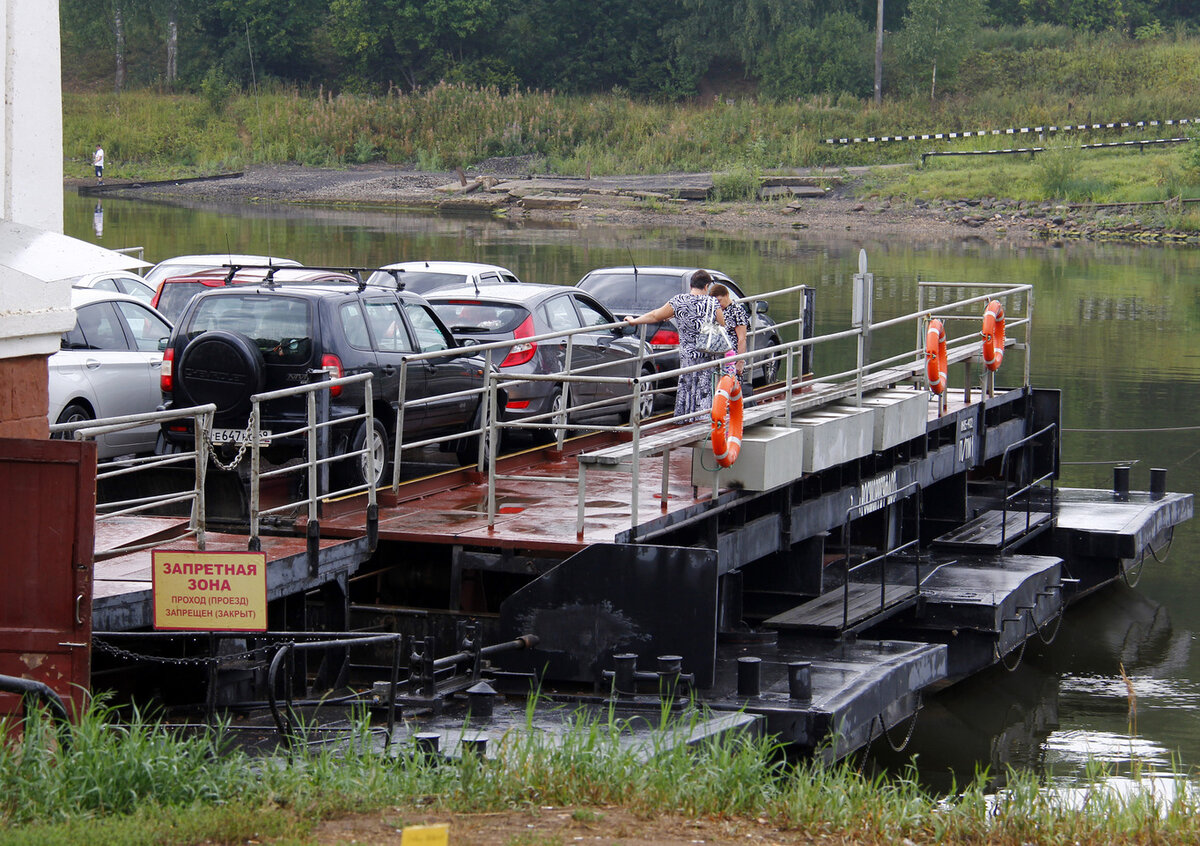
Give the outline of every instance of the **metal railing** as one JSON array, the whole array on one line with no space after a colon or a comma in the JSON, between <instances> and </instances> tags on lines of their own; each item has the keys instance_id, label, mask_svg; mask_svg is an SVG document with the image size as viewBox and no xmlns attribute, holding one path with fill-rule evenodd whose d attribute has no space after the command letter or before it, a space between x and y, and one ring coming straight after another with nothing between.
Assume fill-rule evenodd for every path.
<instances>
[{"instance_id":1,"label":"metal railing","mask_svg":"<svg viewBox=\"0 0 1200 846\"><path fill-rule=\"evenodd\" d=\"M890 606L887 600L887 564L890 559L912 550L914 563L913 598L919 596L921 587L920 540L921 484L913 482L895 490L848 508L843 526L843 539L846 545L846 554L843 560L843 602L842 629L843 633L850 629L850 587L852 574L878 563L880 573L879 602L873 613L880 614ZM916 537L893 547L889 545L883 553L852 566L850 562L853 554L851 538L853 521L887 508L887 521L891 524L896 504L904 506L913 494L918 519L914 520L916 527Z\"/></svg>"},{"instance_id":2,"label":"metal railing","mask_svg":"<svg viewBox=\"0 0 1200 846\"><path fill-rule=\"evenodd\" d=\"M310 552L318 537L321 501L367 492L367 529L372 538L372 548L377 527L376 457L373 448L374 419L370 373L362 373L253 395L247 434L251 459L250 482L250 525L249 550L261 550L261 523L264 516L293 513L299 508L305 508L309 527ZM262 471L262 450L270 444L263 443L261 426L262 404L296 396L305 397L305 416L304 423L290 430L271 433L271 439L304 438L305 448L300 462ZM327 406L330 395L336 389L361 383L365 394L364 410L354 415L331 419ZM262 481L292 477L303 474L302 497L268 507L262 505ZM333 453L329 445L333 427L348 432L358 422L367 434L360 449ZM338 488L330 484L330 467L360 460L364 461L363 483ZM197 441L207 440L207 433L197 432Z\"/></svg>"},{"instance_id":3,"label":"metal railing","mask_svg":"<svg viewBox=\"0 0 1200 846\"><path fill-rule=\"evenodd\" d=\"M195 536L198 549L205 549L206 513L205 482L210 453L208 442L197 440L192 450L153 455L120 457L97 463L97 484L116 478L167 467L191 464L194 475L193 489L122 500L97 503L97 522L134 514L146 514L184 503L190 503L189 526L178 538ZM178 421L191 421L195 430L210 429L216 405L208 404L196 407L50 425L50 434L79 439L93 439L105 435L153 425L159 426ZM126 545L105 551L103 558L110 558L160 545L161 541Z\"/></svg>"},{"instance_id":4,"label":"metal railing","mask_svg":"<svg viewBox=\"0 0 1200 846\"><path fill-rule=\"evenodd\" d=\"M1024 497L1025 507L1025 524L1020 535L1028 534L1032 527L1033 501L1033 491L1042 489L1043 483L1050 481L1050 491L1049 512L1053 514L1056 494L1054 483L1057 471L1053 466L1050 471L1028 482L1019 488L1006 495L1002 503L1000 548L1002 553L1007 547L1007 522L1010 503L1014 503L1019 498ZM1039 430L1007 446L1002 454L1000 474L1007 492L1009 485L1010 456L1017 450L1023 450L1023 458L1029 463L1029 449L1033 449L1040 438L1048 433L1051 435L1050 449L1052 454L1057 454L1057 424L1052 423Z\"/></svg>"}]
</instances>

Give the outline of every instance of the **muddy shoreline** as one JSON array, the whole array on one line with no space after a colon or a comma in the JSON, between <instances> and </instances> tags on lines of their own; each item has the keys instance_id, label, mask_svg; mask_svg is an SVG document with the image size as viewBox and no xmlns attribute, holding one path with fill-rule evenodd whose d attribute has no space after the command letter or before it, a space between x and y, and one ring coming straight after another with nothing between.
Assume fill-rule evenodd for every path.
<instances>
[{"instance_id":1,"label":"muddy shoreline","mask_svg":"<svg viewBox=\"0 0 1200 846\"><path fill-rule=\"evenodd\" d=\"M985 198L948 202L900 201L862 197L861 175L848 170L798 172L760 201L716 203L708 199L714 182L711 174L665 174L642 176L575 178L541 175L500 160L461 172L424 172L379 163L333 170L291 165L255 166L236 176L149 184L113 180L100 187L91 180L67 180L66 185L88 195L221 203L286 203L399 208L436 212L477 213L511 219L595 226L706 228L733 231L759 230L802 231L818 237L901 238L914 242L981 241L992 243L1053 243L1071 240L1194 241L1197 236L1172 233L1125 218L1107 223L1105 215L1049 203L1023 203Z\"/></svg>"}]
</instances>

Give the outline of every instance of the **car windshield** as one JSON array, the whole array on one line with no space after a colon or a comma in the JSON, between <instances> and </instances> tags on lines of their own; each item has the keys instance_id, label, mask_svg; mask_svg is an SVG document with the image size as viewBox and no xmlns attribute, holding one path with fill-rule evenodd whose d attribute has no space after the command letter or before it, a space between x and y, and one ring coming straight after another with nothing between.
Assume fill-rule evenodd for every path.
<instances>
[{"instance_id":1,"label":"car windshield","mask_svg":"<svg viewBox=\"0 0 1200 846\"><path fill-rule=\"evenodd\" d=\"M200 282L187 282L179 281L163 285L157 308L162 314L173 320L177 319L193 296L206 287Z\"/></svg>"},{"instance_id":2,"label":"car windshield","mask_svg":"<svg viewBox=\"0 0 1200 846\"><path fill-rule=\"evenodd\" d=\"M626 273L601 273L590 275L578 286L614 311L646 311L661 306L672 297L685 291L681 275L658 275Z\"/></svg>"},{"instance_id":3,"label":"car windshield","mask_svg":"<svg viewBox=\"0 0 1200 846\"><path fill-rule=\"evenodd\" d=\"M423 293L434 289L458 286L465 284L468 280L465 275L454 273L442 273L430 271L412 271L404 270L396 272L396 277L405 285L405 290L417 293ZM385 271L376 271L369 279L369 284L380 285L389 285L394 284L392 274Z\"/></svg>"},{"instance_id":4,"label":"car windshield","mask_svg":"<svg viewBox=\"0 0 1200 846\"><path fill-rule=\"evenodd\" d=\"M516 305L468 300L451 300L432 303L435 312L454 334L511 334L530 315L527 309Z\"/></svg>"},{"instance_id":5,"label":"car windshield","mask_svg":"<svg viewBox=\"0 0 1200 846\"><path fill-rule=\"evenodd\" d=\"M251 339L264 354L268 364L297 364L307 362L312 350L310 314L308 304L302 299L277 296L246 295L237 297L219 296L202 298L198 301L188 330L190 337L205 331L220 330L242 334Z\"/></svg>"}]
</instances>

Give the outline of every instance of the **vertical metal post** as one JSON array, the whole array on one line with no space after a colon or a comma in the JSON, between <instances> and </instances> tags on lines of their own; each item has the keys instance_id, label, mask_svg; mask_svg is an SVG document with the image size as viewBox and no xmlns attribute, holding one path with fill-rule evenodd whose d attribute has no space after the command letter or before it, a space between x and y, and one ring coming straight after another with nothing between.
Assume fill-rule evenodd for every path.
<instances>
[{"instance_id":1,"label":"vertical metal post","mask_svg":"<svg viewBox=\"0 0 1200 846\"><path fill-rule=\"evenodd\" d=\"M802 355L804 354L798 350L789 350L786 356L785 363L785 382L786 386L785 399L785 417L788 425L792 425L793 394L794 364L797 354Z\"/></svg>"},{"instance_id":2,"label":"vertical metal post","mask_svg":"<svg viewBox=\"0 0 1200 846\"><path fill-rule=\"evenodd\" d=\"M407 358L402 358L400 365L397 411L397 416L393 463L393 476L392 487L393 493L397 493L401 476L401 462L405 416L405 408L406 390L408 378L408 363Z\"/></svg>"},{"instance_id":3,"label":"vertical metal post","mask_svg":"<svg viewBox=\"0 0 1200 846\"><path fill-rule=\"evenodd\" d=\"M261 541L259 536L260 524L261 496L261 460L259 451L257 447L257 434L260 424L260 405L257 401L252 400L249 424L254 438L254 448L251 453L250 492L250 506L251 530L248 545L249 551L261 551Z\"/></svg>"},{"instance_id":4,"label":"vertical metal post","mask_svg":"<svg viewBox=\"0 0 1200 846\"><path fill-rule=\"evenodd\" d=\"M496 463L494 459L488 462L488 493L487 497L488 519L488 529L494 528L496 512ZM488 371L488 403L494 409L497 401L497 381L499 377L496 373Z\"/></svg>"},{"instance_id":5,"label":"vertical metal post","mask_svg":"<svg viewBox=\"0 0 1200 846\"><path fill-rule=\"evenodd\" d=\"M320 495L318 466L316 462L318 446L316 425L317 415L317 397L315 391L306 392L307 417L308 424L307 429L307 488L308 494L307 501L308 519L310 523L318 519L318 509L317 505Z\"/></svg>"},{"instance_id":6,"label":"vertical metal post","mask_svg":"<svg viewBox=\"0 0 1200 846\"><path fill-rule=\"evenodd\" d=\"M562 407L554 422L556 426L555 436L557 449L562 449L567 427L568 417L568 410L570 406L570 383L568 379L564 378L561 389ZM563 375L569 377L571 373L573 350L573 342L574 334L569 334L567 338Z\"/></svg>"},{"instance_id":7,"label":"vertical metal post","mask_svg":"<svg viewBox=\"0 0 1200 846\"><path fill-rule=\"evenodd\" d=\"M489 461L490 457L496 455L499 442L499 432L494 424L498 419L498 410L495 405L496 394L489 390L481 398L480 408L485 412L481 415L476 468L477 472L483 472L485 461ZM485 351L485 374L490 374L492 370L492 356L493 350L489 349Z\"/></svg>"},{"instance_id":8,"label":"vertical metal post","mask_svg":"<svg viewBox=\"0 0 1200 846\"><path fill-rule=\"evenodd\" d=\"M582 541L584 535L585 525L585 490L586 468L582 462L578 462L578 489L577 512L577 539Z\"/></svg>"},{"instance_id":9,"label":"vertical metal post","mask_svg":"<svg viewBox=\"0 0 1200 846\"><path fill-rule=\"evenodd\" d=\"M631 481L632 485L631 498L631 541L635 540L635 530L638 524L639 511L640 463L639 447L640 441L640 426L633 426L631 434ZM664 455L664 462L668 457Z\"/></svg>"},{"instance_id":10,"label":"vertical metal post","mask_svg":"<svg viewBox=\"0 0 1200 846\"><path fill-rule=\"evenodd\" d=\"M203 552L205 548L206 516L206 477L210 456L210 433L215 412L203 412L195 417L193 425L193 440L195 468L195 481L193 509L191 527L196 532L197 548Z\"/></svg>"},{"instance_id":11,"label":"vertical metal post","mask_svg":"<svg viewBox=\"0 0 1200 846\"><path fill-rule=\"evenodd\" d=\"M1024 377L1024 388L1030 385L1032 349L1032 332L1034 309L1034 292L1031 285L1026 291L1027 299L1025 334Z\"/></svg>"},{"instance_id":12,"label":"vertical metal post","mask_svg":"<svg viewBox=\"0 0 1200 846\"><path fill-rule=\"evenodd\" d=\"M852 314L852 325L859 329L857 340L857 356L855 404L861 407L862 403L864 368L869 364L871 351L871 324L873 320L873 274L867 272L868 263L865 249L860 249L858 262L859 272L854 275Z\"/></svg>"}]
</instances>

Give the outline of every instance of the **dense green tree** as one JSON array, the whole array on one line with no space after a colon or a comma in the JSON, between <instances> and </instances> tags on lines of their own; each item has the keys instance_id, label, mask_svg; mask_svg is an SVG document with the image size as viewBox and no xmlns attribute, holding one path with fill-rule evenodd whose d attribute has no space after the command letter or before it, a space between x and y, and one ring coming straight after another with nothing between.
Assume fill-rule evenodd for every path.
<instances>
[{"instance_id":1,"label":"dense green tree","mask_svg":"<svg viewBox=\"0 0 1200 846\"><path fill-rule=\"evenodd\" d=\"M498 34L507 52L510 65L519 70L523 84L530 87L570 91L602 91L621 87L639 95L676 96L694 93L697 76L695 63L679 60L662 39L661 30L682 15L678 6L671 3L646 3L641 0L527 0L516 7Z\"/></svg>"},{"instance_id":2,"label":"dense green tree","mask_svg":"<svg viewBox=\"0 0 1200 846\"><path fill-rule=\"evenodd\" d=\"M823 18L814 26L801 26L781 35L764 51L757 64L764 94L780 98L825 92L834 93L848 92L859 97L870 97L873 85L873 33L863 21L849 12L837 12Z\"/></svg>"},{"instance_id":3,"label":"dense green tree","mask_svg":"<svg viewBox=\"0 0 1200 846\"><path fill-rule=\"evenodd\" d=\"M936 99L939 67L943 74L952 74L971 47L983 16L983 0L911 0L899 39L901 53L909 63L918 68L925 68L930 80L930 98Z\"/></svg>"},{"instance_id":4,"label":"dense green tree","mask_svg":"<svg viewBox=\"0 0 1200 846\"><path fill-rule=\"evenodd\" d=\"M327 30L330 45L357 81L369 84L402 84L410 89L446 78L464 77L464 81L482 82L460 69L470 66L500 68L495 46L488 37L496 29L510 5L510 0L332 0L328 3Z\"/></svg>"}]
</instances>

